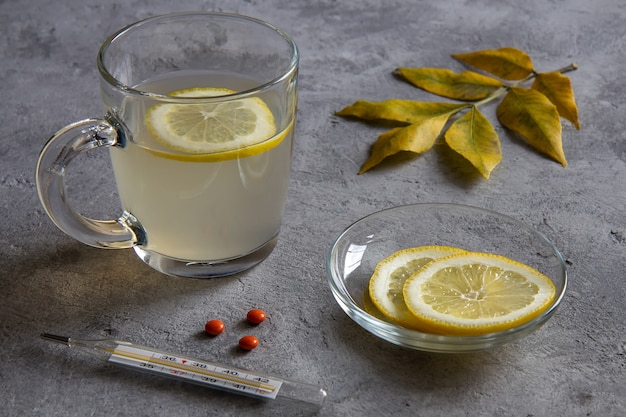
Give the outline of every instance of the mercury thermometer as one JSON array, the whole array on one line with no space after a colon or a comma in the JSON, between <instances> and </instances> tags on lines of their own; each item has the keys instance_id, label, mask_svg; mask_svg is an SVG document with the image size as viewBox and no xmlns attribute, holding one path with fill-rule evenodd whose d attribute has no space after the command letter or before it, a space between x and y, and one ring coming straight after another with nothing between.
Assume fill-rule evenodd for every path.
<instances>
[{"instance_id":1,"label":"mercury thermometer","mask_svg":"<svg viewBox=\"0 0 626 417\"><path fill-rule=\"evenodd\" d=\"M51 341L88 352L106 362L150 373L157 374L212 388L267 400L281 400L305 408L320 409L327 395L325 389L316 385L299 382L207 361L188 357L180 354L172 353L134 344L129 342L110 339L87 340L44 333L40 336L46 340Z\"/></svg>"}]
</instances>

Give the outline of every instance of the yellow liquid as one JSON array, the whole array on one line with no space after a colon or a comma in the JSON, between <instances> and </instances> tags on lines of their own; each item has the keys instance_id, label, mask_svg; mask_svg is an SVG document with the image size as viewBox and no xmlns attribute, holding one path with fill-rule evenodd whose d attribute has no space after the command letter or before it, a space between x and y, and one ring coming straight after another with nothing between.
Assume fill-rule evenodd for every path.
<instances>
[{"instance_id":1,"label":"yellow liquid","mask_svg":"<svg viewBox=\"0 0 626 417\"><path fill-rule=\"evenodd\" d=\"M260 247L277 235L280 227L289 179L293 134L292 123L276 135L284 137L280 144L262 153L252 156L221 161L207 161L177 158L175 150L171 155L163 155L163 147L157 145L143 124L145 109L139 104L132 106L129 125L134 136L133 140L128 140L124 147L111 147L111 157L121 203L124 209L138 219L146 234L147 242L141 247L172 258L195 262L224 260L248 254ZM164 79L161 84L166 87L173 84ZM159 148L159 153L149 151L149 147ZM179 89L178 85L168 91Z\"/></svg>"}]
</instances>

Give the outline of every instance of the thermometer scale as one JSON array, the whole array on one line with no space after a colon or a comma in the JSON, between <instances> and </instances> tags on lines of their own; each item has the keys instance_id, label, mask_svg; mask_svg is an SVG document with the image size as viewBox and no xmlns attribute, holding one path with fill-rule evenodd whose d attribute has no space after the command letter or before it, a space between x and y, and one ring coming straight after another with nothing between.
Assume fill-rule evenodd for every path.
<instances>
[{"instance_id":1,"label":"thermometer scale","mask_svg":"<svg viewBox=\"0 0 626 417\"><path fill-rule=\"evenodd\" d=\"M44 333L40 336L46 340L66 345L71 348L77 348L92 354L104 361L114 364L137 370L169 377L204 386L268 400L284 400L305 407L318 409L322 406L327 394L323 388L316 385L299 382L207 361L134 344L129 342L110 339L87 340Z\"/></svg>"}]
</instances>

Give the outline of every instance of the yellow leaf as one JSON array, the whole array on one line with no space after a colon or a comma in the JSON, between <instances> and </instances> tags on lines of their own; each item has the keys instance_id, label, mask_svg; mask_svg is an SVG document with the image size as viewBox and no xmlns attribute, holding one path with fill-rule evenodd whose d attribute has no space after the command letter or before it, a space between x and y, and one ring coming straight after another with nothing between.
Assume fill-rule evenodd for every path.
<instances>
[{"instance_id":1,"label":"yellow leaf","mask_svg":"<svg viewBox=\"0 0 626 417\"><path fill-rule=\"evenodd\" d=\"M573 89L569 77L557 72L551 72L547 73L538 73L531 88L535 89L543 94L555 105L560 116L571 122L577 129L581 129L578 117L578 109L575 100Z\"/></svg>"},{"instance_id":2,"label":"yellow leaf","mask_svg":"<svg viewBox=\"0 0 626 417\"><path fill-rule=\"evenodd\" d=\"M351 116L366 120L383 120L392 121L410 124L418 122L438 114L449 114L458 111L468 105L462 104L435 102L422 102L407 100L392 99L380 102L373 102L360 100L336 113L339 116Z\"/></svg>"},{"instance_id":3,"label":"yellow leaf","mask_svg":"<svg viewBox=\"0 0 626 417\"><path fill-rule=\"evenodd\" d=\"M469 65L482 70L506 80L520 80L531 74L534 70L531 58L524 52L514 48L507 48L509 47L492 50L484 50L470 53L460 54L452 54L453 57Z\"/></svg>"},{"instance_id":4,"label":"yellow leaf","mask_svg":"<svg viewBox=\"0 0 626 417\"><path fill-rule=\"evenodd\" d=\"M397 71L412 84L429 92L445 97L458 100L467 100L467 101L483 99L505 85L503 83L493 78L471 71L466 71L459 74L447 69L429 68L398 68Z\"/></svg>"},{"instance_id":5,"label":"yellow leaf","mask_svg":"<svg viewBox=\"0 0 626 417\"><path fill-rule=\"evenodd\" d=\"M568 166L562 148L560 119L555 105L550 102L544 95L534 89L516 88L511 88L509 92L500 103L497 109L497 116L501 123L507 128L520 134L536 149L564 165Z\"/></svg>"},{"instance_id":6,"label":"yellow leaf","mask_svg":"<svg viewBox=\"0 0 626 417\"><path fill-rule=\"evenodd\" d=\"M444 136L447 144L454 150L472 163L484 177L488 179L492 170L499 164L502 159L501 147L497 134L489 120L485 118L475 105L470 110L454 122L446 132Z\"/></svg>"},{"instance_id":7,"label":"yellow leaf","mask_svg":"<svg viewBox=\"0 0 626 417\"><path fill-rule=\"evenodd\" d=\"M451 114L444 114L431 117L405 127L391 129L391 130L380 135L372 147L371 154L368 160L364 163L359 172L361 174L377 165L386 158L402 151L407 151L417 153L423 153L431 148L440 134Z\"/></svg>"}]
</instances>

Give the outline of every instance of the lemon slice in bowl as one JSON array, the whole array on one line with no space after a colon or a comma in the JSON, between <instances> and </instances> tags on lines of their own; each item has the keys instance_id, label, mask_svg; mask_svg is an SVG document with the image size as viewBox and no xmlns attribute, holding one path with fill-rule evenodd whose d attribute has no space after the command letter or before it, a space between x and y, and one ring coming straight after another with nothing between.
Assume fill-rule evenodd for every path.
<instances>
[{"instance_id":1,"label":"lemon slice in bowl","mask_svg":"<svg viewBox=\"0 0 626 417\"><path fill-rule=\"evenodd\" d=\"M404 327L419 330L426 330L421 322L415 319L405 304L403 293L403 289L405 282L410 276L432 260L458 253L464 253L462 249L444 246L423 246L405 249L395 252L378 263L370 279L368 287L370 300L376 308L390 321Z\"/></svg>"},{"instance_id":2,"label":"lemon slice in bowl","mask_svg":"<svg viewBox=\"0 0 626 417\"><path fill-rule=\"evenodd\" d=\"M430 263L406 280L403 291L404 299L408 308L418 322L435 333L470 336L508 330L533 319L547 309L554 299L556 291L554 284L549 278L531 267L499 255L471 252L467 252L438 259Z\"/></svg>"},{"instance_id":3,"label":"lemon slice in bowl","mask_svg":"<svg viewBox=\"0 0 626 417\"><path fill-rule=\"evenodd\" d=\"M215 159L230 159L236 156L251 156L266 151L277 144L266 142L276 134L276 128L272 112L264 101L256 97L210 102L199 99L235 94L235 91L223 88L202 87L175 91L168 96L186 98L198 98L198 103L164 103L155 105L147 110L145 121L148 131L158 142L170 149L187 154L196 155L217 155Z\"/></svg>"}]
</instances>

